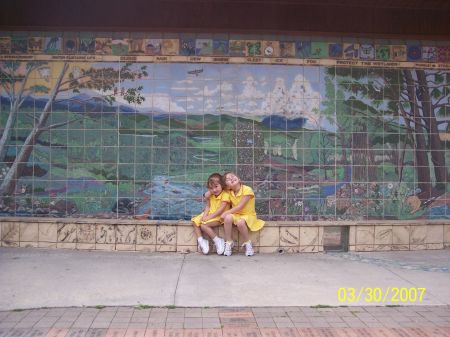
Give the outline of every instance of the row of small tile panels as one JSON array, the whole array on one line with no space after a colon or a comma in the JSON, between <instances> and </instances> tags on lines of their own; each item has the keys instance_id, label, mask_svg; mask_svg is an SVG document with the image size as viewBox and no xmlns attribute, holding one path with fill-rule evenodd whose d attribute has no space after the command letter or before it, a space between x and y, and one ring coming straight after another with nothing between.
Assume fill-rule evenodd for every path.
<instances>
[{"instance_id":1,"label":"row of small tile panels","mask_svg":"<svg viewBox=\"0 0 450 337\"><path fill-rule=\"evenodd\" d=\"M131 218L139 215L141 219L158 220L190 220L192 216L200 214L202 210L202 205L196 209L192 209L191 204L178 203L177 200L161 199L155 199L152 205L144 204L155 211L147 215L144 210L133 210L135 202L125 198L119 198L129 202L128 207L123 207L118 211L116 199L110 198L98 198L94 197L84 198L51 199L47 198L31 200L34 205L26 204L19 199L8 200L9 206L2 204L0 208L2 216L30 216L83 217L90 215L99 218ZM342 207L352 207L349 201L346 205L331 205L328 209L325 201L322 207L319 203L319 199L304 200L288 207L282 205L282 199L275 200L260 200L256 205L256 210L259 218L268 221L308 221L327 220L331 221L344 220L353 220L357 221L368 220L394 220L398 218L405 219L411 217L410 208L402 205L393 205L389 199L381 203L377 200L373 201L378 203L377 208L362 205L362 202L354 203L359 208L345 214ZM449 218L450 214L447 207L447 212L421 212L422 219L438 219ZM166 201L166 205L156 205L162 201ZM12 201L16 203L12 206Z\"/></svg>"},{"instance_id":2,"label":"row of small tile panels","mask_svg":"<svg viewBox=\"0 0 450 337\"><path fill-rule=\"evenodd\" d=\"M450 43L446 45L423 45L419 43L393 45L387 44L308 41L285 41L206 39L158 39L130 38L117 39L106 37L71 37L49 36L44 37L22 36L2 36L0 40L0 54L58 54L62 53L69 54L129 55L171 55L194 56L235 56L239 57L252 56L278 57L317 58L358 59L365 60L445 62L450 61Z\"/></svg>"}]
</instances>

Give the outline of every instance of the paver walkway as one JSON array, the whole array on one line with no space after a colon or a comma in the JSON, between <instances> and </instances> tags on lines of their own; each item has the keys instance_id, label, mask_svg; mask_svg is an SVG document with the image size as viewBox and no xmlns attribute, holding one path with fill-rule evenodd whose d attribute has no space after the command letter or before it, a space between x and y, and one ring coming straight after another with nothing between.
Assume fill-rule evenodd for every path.
<instances>
[{"instance_id":1,"label":"paver walkway","mask_svg":"<svg viewBox=\"0 0 450 337\"><path fill-rule=\"evenodd\" d=\"M46 308L17 311L0 311L0 337L381 337L450 337L450 306L352 307L245 307L223 308L201 308L155 307L138 306L134 307L93 307Z\"/></svg>"}]
</instances>

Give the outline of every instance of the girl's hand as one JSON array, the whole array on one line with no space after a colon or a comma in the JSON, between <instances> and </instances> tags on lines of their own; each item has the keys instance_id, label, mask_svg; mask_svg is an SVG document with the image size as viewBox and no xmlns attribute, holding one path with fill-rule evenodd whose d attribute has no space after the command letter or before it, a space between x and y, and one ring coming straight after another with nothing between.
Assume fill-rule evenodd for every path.
<instances>
[{"instance_id":1,"label":"girl's hand","mask_svg":"<svg viewBox=\"0 0 450 337\"><path fill-rule=\"evenodd\" d=\"M222 213L220 217L221 220L224 221L225 217L229 214L231 213L228 211L226 211Z\"/></svg>"},{"instance_id":2,"label":"girl's hand","mask_svg":"<svg viewBox=\"0 0 450 337\"><path fill-rule=\"evenodd\" d=\"M209 215L204 215L202 218L202 222L206 222L211 219L211 216Z\"/></svg>"}]
</instances>

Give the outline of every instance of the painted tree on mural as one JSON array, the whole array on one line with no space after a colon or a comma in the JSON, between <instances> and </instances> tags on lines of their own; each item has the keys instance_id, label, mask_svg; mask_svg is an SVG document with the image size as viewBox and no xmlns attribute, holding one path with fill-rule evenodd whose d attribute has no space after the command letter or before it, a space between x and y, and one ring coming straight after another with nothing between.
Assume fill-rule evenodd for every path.
<instances>
[{"instance_id":1,"label":"painted tree on mural","mask_svg":"<svg viewBox=\"0 0 450 337\"><path fill-rule=\"evenodd\" d=\"M349 144L352 150L352 167L358 166L358 158L367 162L369 168L373 159L368 155L365 160L361 155L371 147L374 140L398 146L391 159L397 161L397 171L399 182L403 179L403 168L406 150L408 145L414 152L414 165L417 176L417 197L423 205L444 192L448 174L445 164L445 153L438 129L439 123L450 123L445 118L445 106L449 98L448 84L449 75L438 71L382 69L356 70L348 68L329 68L327 72L327 93L336 98L336 107L333 99L326 102L325 114L336 124L339 143L344 150ZM377 128L383 128L386 136L377 138L375 132ZM361 178L358 173L352 171L352 181ZM344 130L352 128L351 136L346 137ZM361 133L369 135L368 139L358 139ZM356 149L360 156L354 156ZM348 156L343 152L344 160ZM376 173L367 172L369 176Z\"/></svg>"},{"instance_id":2,"label":"painted tree on mural","mask_svg":"<svg viewBox=\"0 0 450 337\"><path fill-rule=\"evenodd\" d=\"M422 190L417 196L423 201L428 200L444 193L447 180L447 168L445 165L445 154L443 146L439 133L437 116L445 117L445 105L450 97L444 73L440 72L426 72L423 70L403 70L401 74L403 78L400 97L399 110L404 120L409 135L415 139L415 154L419 188ZM429 161L428 152L430 153L431 161ZM450 78L450 74L447 73L447 79ZM434 187L432 176L434 172ZM448 124L448 120L441 121Z\"/></svg>"},{"instance_id":3,"label":"painted tree on mural","mask_svg":"<svg viewBox=\"0 0 450 337\"><path fill-rule=\"evenodd\" d=\"M30 76L35 70L45 72L47 62L28 62L22 70L21 67L22 63L13 61L0 62L0 84L4 95L9 99L10 107L7 120L0 140L0 160L3 161L5 156L7 142L10 137L13 126L17 118L17 114L25 100L26 96L33 94L44 93L48 93L48 88L42 86L29 84Z\"/></svg>"},{"instance_id":4,"label":"painted tree on mural","mask_svg":"<svg viewBox=\"0 0 450 337\"><path fill-rule=\"evenodd\" d=\"M42 111L37 111L34 115L33 126L10 166L0 186L0 195L11 195L16 189L17 180L22 176L36 142L42 133L69 124L83 117L49 125L49 118L52 112L52 106L58 96L66 92L77 93L84 89L96 90L100 92L111 92L118 81L133 81L147 74L145 65L133 71L130 64L125 64L119 70L110 67L81 69L77 67L70 67L70 63L64 62L51 88L45 85L33 86L28 87L27 81L33 71L37 71L45 66L49 69L46 63L33 63L19 64L2 64L2 77L7 79L1 82L4 90L9 93L10 105L9 117L2 134L0 152L4 157L5 153L5 146L8 141L15 116L26 96L35 93L48 93L48 99ZM144 98L140 93L143 87L124 89L123 98L130 104L141 104ZM108 94L100 97L111 104L116 100L113 94ZM25 66L25 74L16 73ZM6 78L4 73L11 76Z\"/></svg>"}]
</instances>

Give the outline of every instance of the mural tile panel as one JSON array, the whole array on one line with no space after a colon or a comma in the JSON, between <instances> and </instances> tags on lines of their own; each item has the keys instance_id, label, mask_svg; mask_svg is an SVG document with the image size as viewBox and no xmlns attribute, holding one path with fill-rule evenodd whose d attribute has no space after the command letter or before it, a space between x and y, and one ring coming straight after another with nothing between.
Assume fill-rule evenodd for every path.
<instances>
[{"instance_id":1,"label":"mural tile panel","mask_svg":"<svg viewBox=\"0 0 450 337\"><path fill-rule=\"evenodd\" d=\"M257 213L266 220L335 220L448 218L447 152L447 113L434 104L447 99L448 71L370 67L301 66L233 64L88 62L72 63L67 67L62 61L43 61L35 64L17 61L0 63L3 73L14 71L18 80L29 71L25 87L29 93L18 110L16 122L5 134L10 139L1 151L0 181L3 195L0 210L5 215L77 216L107 218L142 216L157 219L186 219L202 210L203 183L211 172L234 171L255 190ZM55 34L44 37L31 34L0 39L0 53L56 54L139 55L215 55L314 58L343 58L368 60L421 61L447 60L446 46L364 44L332 42L195 39L120 39L82 34ZM40 115L49 98L46 94L57 84L58 76L62 76L61 95L53 98L52 111L43 113L47 124L38 126L39 137L30 153L21 151L27 136L36 125L30 115ZM419 123L412 124L411 102L416 100L431 102L433 109L431 118L425 118L426 111L420 111ZM14 162L26 162L16 180L7 174L15 170ZM3 91L0 95L2 111L12 103ZM438 126L429 133L430 121L439 118ZM0 116L0 125L6 125L8 114ZM432 137L434 152L424 142Z\"/></svg>"}]
</instances>

